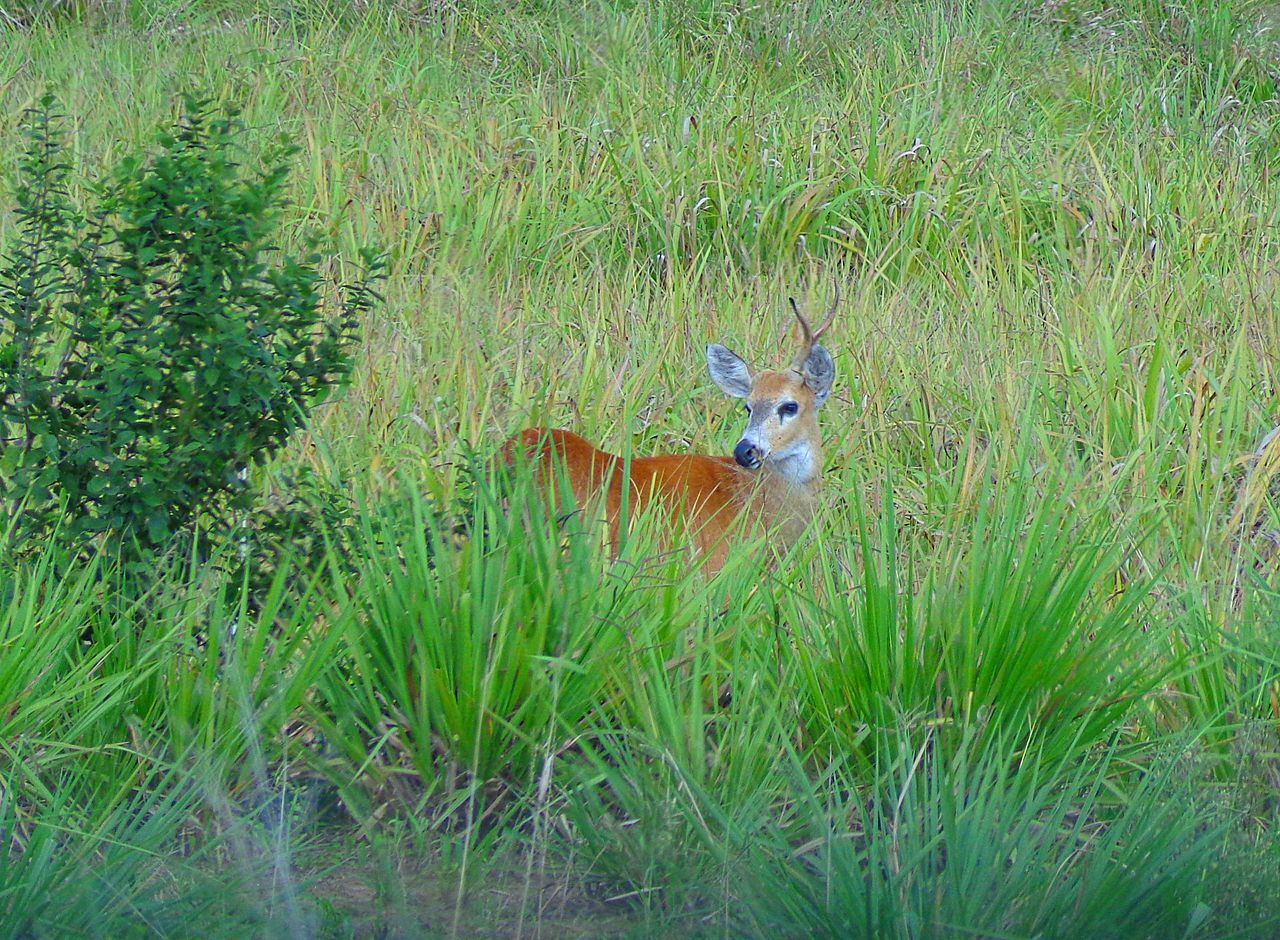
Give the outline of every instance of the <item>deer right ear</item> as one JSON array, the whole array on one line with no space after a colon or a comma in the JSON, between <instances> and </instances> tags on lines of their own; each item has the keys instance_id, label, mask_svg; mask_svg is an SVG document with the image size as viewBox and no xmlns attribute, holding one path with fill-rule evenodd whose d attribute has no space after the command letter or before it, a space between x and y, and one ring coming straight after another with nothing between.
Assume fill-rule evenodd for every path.
<instances>
[{"instance_id":1,"label":"deer right ear","mask_svg":"<svg viewBox=\"0 0 1280 940\"><path fill-rule=\"evenodd\" d=\"M815 403L819 408L827 399L833 386L835 375L835 366L832 356L823 346L814 343L802 367L805 384L815 396Z\"/></svg>"},{"instance_id":2,"label":"deer right ear","mask_svg":"<svg viewBox=\"0 0 1280 940\"><path fill-rule=\"evenodd\" d=\"M741 358L724 346L717 344L712 344L707 346L707 359L709 372L713 381L723 392L732 397L746 399L750 394L752 382L748 366Z\"/></svg>"}]
</instances>

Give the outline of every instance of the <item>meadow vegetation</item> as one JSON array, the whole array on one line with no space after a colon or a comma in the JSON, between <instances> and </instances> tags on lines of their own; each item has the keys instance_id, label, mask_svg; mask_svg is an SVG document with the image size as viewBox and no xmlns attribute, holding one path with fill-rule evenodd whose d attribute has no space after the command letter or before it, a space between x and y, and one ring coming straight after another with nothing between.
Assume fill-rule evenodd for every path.
<instances>
[{"instance_id":1,"label":"meadow vegetation","mask_svg":"<svg viewBox=\"0 0 1280 940\"><path fill-rule=\"evenodd\" d=\"M6 536L0 581L0 936L1272 937L1279 927L1280 447L1277 227L1280 223L1280 56L1263 9L1186 0L987 2L358 3L136 2L23 4L0 9L0 251L17 250L24 112L52 92L66 119L69 203L118 212L86 183L155 147L190 92L241 115L243 165L271 167L290 141L274 255L328 246L320 272L329 285L359 282L375 245L386 253L380 301L358 297L360 344L345 388L245 478L247 500L153 534L144 566L113 536L53 524L40 543ZM566 427L617 453L729 452L744 421L704 374L704 344L722 341L758 364L786 355L787 297L821 308L836 280L845 299L827 338L839 375L824 412L826 508L809 536L769 567L749 540L711 583L640 527L618 556L536 510L528 479L495 480L489 461L505 436L531 423ZM19 531L27 506L10 501L5 531Z\"/></svg>"}]
</instances>

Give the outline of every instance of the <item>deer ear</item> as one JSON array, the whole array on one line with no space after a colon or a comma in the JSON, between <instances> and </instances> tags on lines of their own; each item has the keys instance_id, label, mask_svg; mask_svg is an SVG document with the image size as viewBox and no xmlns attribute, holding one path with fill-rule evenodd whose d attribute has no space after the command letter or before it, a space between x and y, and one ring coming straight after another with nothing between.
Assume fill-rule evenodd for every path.
<instances>
[{"instance_id":1,"label":"deer ear","mask_svg":"<svg viewBox=\"0 0 1280 940\"><path fill-rule=\"evenodd\" d=\"M752 384L749 368L741 358L724 346L717 344L712 344L707 346L707 359L709 372L713 381L723 392L732 397L745 399L749 396Z\"/></svg>"},{"instance_id":2,"label":"deer ear","mask_svg":"<svg viewBox=\"0 0 1280 940\"><path fill-rule=\"evenodd\" d=\"M803 373L805 385L814 395L817 406L821 406L829 396L835 377L835 366L832 356L822 345L814 344L803 364Z\"/></svg>"}]
</instances>

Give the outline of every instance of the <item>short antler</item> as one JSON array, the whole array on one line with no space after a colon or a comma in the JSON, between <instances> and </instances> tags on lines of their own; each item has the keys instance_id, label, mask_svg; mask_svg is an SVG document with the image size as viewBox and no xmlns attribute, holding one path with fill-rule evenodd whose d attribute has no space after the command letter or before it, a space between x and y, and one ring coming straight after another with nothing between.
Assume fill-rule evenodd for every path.
<instances>
[{"instance_id":1,"label":"short antler","mask_svg":"<svg viewBox=\"0 0 1280 940\"><path fill-rule=\"evenodd\" d=\"M816 331L812 329L808 321L799 308L794 298L789 298L790 305L797 319L801 334L799 347L793 368L798 371L802 369L814 345L833 323L840 301L840 288L837 281L834 285L834 298L825 318Z\"/></svg>"}]
</instances>

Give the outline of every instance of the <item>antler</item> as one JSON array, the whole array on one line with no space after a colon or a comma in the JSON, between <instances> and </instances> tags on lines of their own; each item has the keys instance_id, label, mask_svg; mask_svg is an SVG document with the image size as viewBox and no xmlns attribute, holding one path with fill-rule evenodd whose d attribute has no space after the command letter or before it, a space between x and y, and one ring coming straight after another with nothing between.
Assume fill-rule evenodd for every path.
<instances>
[{"instance_id":1,"label":"antler","mask_svg":"<svg viewBox=\"0 0 1280 940\"><path fill-rule=\"evenodd\" d=\"M800 346L793 367L796 371L801 371L814 345L833 323L840 301L840 289L839 282L834 282L834 298L825 318L816 331L812 329L807 319L802 313L793 297L789 301L801 331Z\"/></svg>"}]
</instances>

